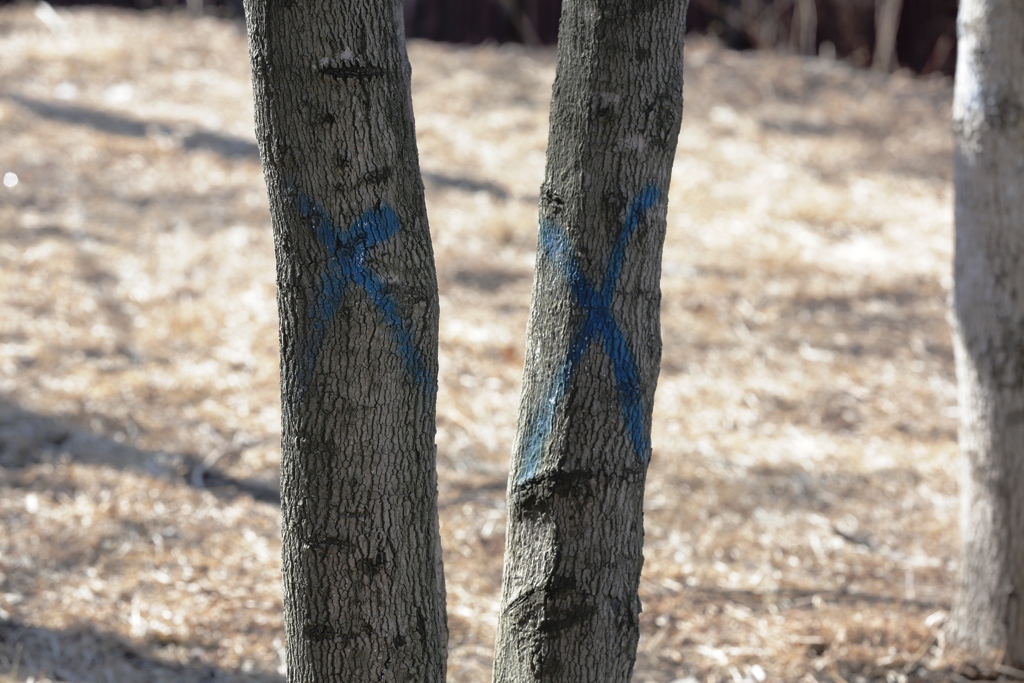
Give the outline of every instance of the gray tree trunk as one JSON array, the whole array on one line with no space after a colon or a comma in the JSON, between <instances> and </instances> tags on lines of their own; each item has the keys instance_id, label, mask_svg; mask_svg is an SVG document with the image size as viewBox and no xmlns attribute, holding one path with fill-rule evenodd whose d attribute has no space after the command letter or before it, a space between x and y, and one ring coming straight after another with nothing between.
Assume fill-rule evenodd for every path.
<instances>
[{"instance_id":1,"label":"gray tree trunk","mask_svg":"<svg viewBox=\"0 0 1024 683\"><path fill-rule=\"evenodd\" d=\"M284 592L289 681L405 681L417 683L444 681L447 633L436 498L435 415L437 360L437 287L416 149L401 1L347 0L248 0L246 4L256 106L257 132L268 186L278 265L283 421L281 478Z\"/></svg>"},{"instance_id":2,"label":"gray tree trunk","mask_svg":"<svg viewBox=\"0 0 1024 683\"><path fill-rule=\"evenodd\" d=\"M494 678L499 683L546 681L561 683L627 681L631 675L638 639L638 583L643 560L643 489L650 453L650 423L661 352L659 320L661 255L665 229L666 196L682 112L684 0L567 0L561 17L557 74L553 92L546 178L541 193L538 255L517 436L508 491L509 519Z\"/></svg>"},{"instance_id":3,"label":"gray tree trunk","mask_svg":"<svg viewBox=\"0 0 1024 683\"><path fill-rule=\"evenodd\" d=\"M1024 668L1024 385L1024 4L1019 0L964 0L960 3L958 57L954 103L956 216L954 311L954 337L959 385L963 562L959 594L948 630L953 641L983 656L995 655L1016 668Z\"/></svg>"}]
</instances>

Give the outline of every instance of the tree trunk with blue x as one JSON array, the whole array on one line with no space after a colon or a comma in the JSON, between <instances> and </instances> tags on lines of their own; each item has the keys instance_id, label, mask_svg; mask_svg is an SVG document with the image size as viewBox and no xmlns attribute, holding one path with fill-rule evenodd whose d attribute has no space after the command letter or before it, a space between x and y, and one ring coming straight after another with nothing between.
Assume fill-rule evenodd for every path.
<instances>
[{"instance_id":1,"label":"tree trunk with blue x","mask_svg":"<svg viewBox=\"0 0 1024 683\"><path fill-rule=\"evenodd\" d=\"M508 531L494 674L495 683L616 683L630 680L639 636L639 578L643 560L643 488L651 453L651 416L660 360L660 267L669 180L682 111L682 42L685 0L565 0L560 28L558 65L553 94L547 169L541 197L537 262L518 427L508 491Z\"/></svg>"},{"instance_id":2,"label":"tree trunk with blue x","mask_svg":"<svg viewBox=\"0 0 1024 683\"><path fill-rule=\"evenodd\" d=\"M308 0L247 0L257 127L270 200L277 254L282 376L282 546L288 677L292 683L375 681L442 683L445 679L447 633L438 519L435 437L438 304L436 279L417 156L400 0Z\"/></svg>"}]
</instances>

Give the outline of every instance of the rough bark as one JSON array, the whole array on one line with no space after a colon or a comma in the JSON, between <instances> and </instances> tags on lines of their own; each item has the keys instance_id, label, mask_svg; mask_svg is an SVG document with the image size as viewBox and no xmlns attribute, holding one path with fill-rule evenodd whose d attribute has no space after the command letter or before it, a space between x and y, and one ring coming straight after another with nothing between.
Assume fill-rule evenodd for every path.
<instances>
[{"instance_id":1,"label":"rough bark","mask_svg":"<svg viewBox=\"0 0 1024 683\"><path fill-rule=\"evenodd\" d=\"M665 228L666 196L682 112L682 54L685 0L570 0L563 5L545 181L541 192L539 244L518 428L508 492L509 522L494 677L499 683L626 681L631 676L638 638L638 583L643 560L643 488L650 454L650 422L661 351L659 319L661 254Z\"/></svg>"},{"instance_id":2,"label":"rough bark","mask_svg":"<svg viewBox=\"0 0 1024 683\"><path fill-rule=\"evenodd\" d=\"M956 216L954 331L960 402L962 570L959 594L948 629L953 641L980 655L1002 657L1007 664L1024 669L1024 405L1024 129L1024 4L1017 0L963 0L959 20L959 57L954 101Z\"/></svg>"},{"instance_id":3,"label":"rough bark","mask_svg":"<svg viewBox=\"0 0 1024 683\"><path fill-rule=\"evenodd\" d=\"M281 483L285 614L289 681L444 681L447 633L436 498L435 415L437 360L437 287L416 148L400 1L249 0L246 5L256 106L257 131L270 199L278 268L283 414Z\"/></svg>"}]
</instances>

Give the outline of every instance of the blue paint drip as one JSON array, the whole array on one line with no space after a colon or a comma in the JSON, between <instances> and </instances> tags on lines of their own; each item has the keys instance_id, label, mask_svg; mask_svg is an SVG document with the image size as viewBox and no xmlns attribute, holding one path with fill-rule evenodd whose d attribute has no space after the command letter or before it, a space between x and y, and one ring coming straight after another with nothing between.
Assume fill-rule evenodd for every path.
<instances>
[{"instance_id":1,"label":"blue paint drip","mask_svg":"<svg viewBox=\"0 0 1024 683\"><path fill-rule=\"evenodd\" d=\"M582 316L563 365L559 368L541 405L535 407L527 416L523 448L523 459L518 480L522 482L534 475L541 463L543 447L551 431L556 408L560 405L585 353L592 343L599 338L612 363L626 429L637 457L642 462L649 460L650 440L644 429L645 410L639 371L628 342L612 315L611 306L622 268L628 243L643 217L658 201L659 193L656 187L650 186L641 191L629 205L624 222L612 250L607 269L599 290L590 284L582 272L576 255L563 229L553 222L543 221L540 227L540 243L544 256L551 261L569 285L576 303L582 310Z\"/></svg>"},{"instance_id":2,"label":"blue paint drip","mask_svg":"<svg viewBox=\"0 0 1024 683\"><path fill-rule=\"evenodd\" d=\"M433 384L426 362L417 345L409 324L401 315L385 281L370 269L365 261L371 248L388 240L400 231L400 222L394 211L386 204L367 210L344 232L337 230L324 208L303 193L298 198L298 208L301 215L310 225L318 242L326 248L328 256L326 268L321 274L319 290L314 301L309 304L307 314L313 329L304 346L304 362L297 377L300 397L310 383L314 367L328 330L351 284L363 290L395 334L398 354L404 362L406 371L422 388L432 388Z\"/></svg>"}]
</instances>

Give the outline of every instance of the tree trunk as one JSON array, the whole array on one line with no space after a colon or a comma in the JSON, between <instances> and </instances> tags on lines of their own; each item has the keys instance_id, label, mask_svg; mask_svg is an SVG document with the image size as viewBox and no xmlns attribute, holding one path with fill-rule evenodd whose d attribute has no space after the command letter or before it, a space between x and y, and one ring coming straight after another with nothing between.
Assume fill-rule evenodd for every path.
<instances>
[{"instance_id":1,"label":"tree trunk","mask_svg":"<svg viewBox=\"0 0 1024 683\"><path fill-rule=\"evenodd\" d=\"M643 560L643 487L650 454L650 419L660 360L660 266L665 227L666 197L682 111L682 68L685 1L569 0L563 5L545 184L541 190L539 244L517 437L508 491L509 523L494 678L497 683L627 681L631 675L638 639L638 583Z\"/></svg>"},{"instance_id":2,"label":"tree trunk","mask_svg":"<svg viewBox=\"0 0 1024 683\"><path fill-rule=\"evenodd\" d=\"M1009 665L1024 669L1024 407L1024 138L1024 4L1018 0L962 0L958 25L960 36L954 104L956 216L954 336L959 381L963 563L960 590L949 628L950 639L980 655L1001 657Z\"/></svg>"},{"instance_id":3,"label":"tree trunk","mask_svg":"<svg viewBox=\"0 0 1024 683\"><path fill-rule=\"evenodd\" d=\"M893 65L896 60L896 45L903 0L876 0L875 23L876 28L875 37L875 50L871 68L887 74L893 70Z\"/></svg>"},{"instance_id":4,"label":"tree trunk","mask_svg":"<svg viewBox=\"0 0 1024 683\"><path fill-rule=\"evenodd\" d=\"M791 34L793 47L798 54L812 56L817 54L817 33L818 25L816 0L796 0L794 10L794 19Z\"/></svg>"},{"instance_id":5,"label":"tree trunk","mask_svg":"<svg viewBox=\"0 0 1024 683\"><path fill-rule=\"evenodd\" d=\"M248 0L247 7L258 135L270 200L277 257L281 350L283 431L281 476L284 593L289 681L435 681L444 681L447 633L437 510L435 427L438 304L436 280L416 148L400 1Z\"/></svg>"}]
</instances>

